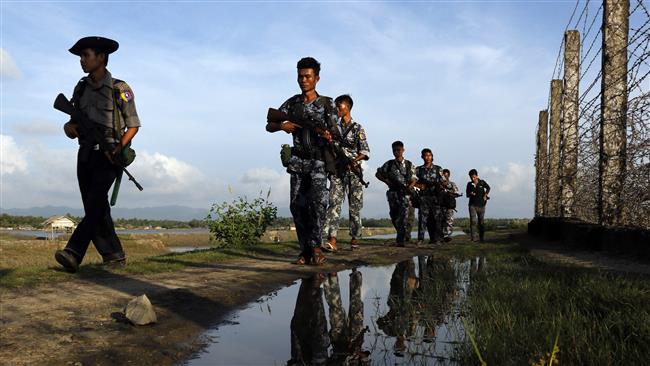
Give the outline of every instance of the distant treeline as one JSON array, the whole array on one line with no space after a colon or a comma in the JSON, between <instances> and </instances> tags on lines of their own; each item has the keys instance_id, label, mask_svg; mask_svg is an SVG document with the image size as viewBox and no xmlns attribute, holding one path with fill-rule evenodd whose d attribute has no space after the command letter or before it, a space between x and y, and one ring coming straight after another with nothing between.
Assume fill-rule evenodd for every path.
<instances>
[{"instance_id":1,"label":"distant treeline","mask_svg":"<svg viewBox=\"0 0 650 366\"><path fill-rule=\"evenodd\" d=\"M152 228L159 227L167 229L181 229L202 228L207 227L206 221L196 219L188 221L166 220L158 220L131 218L127 219L119 218L114 220L115 226L119 228L134 229L148 227ZM0 215L0 227L7 227L16 228L20 226L30 226L38 229L42 228L42 224L48 218L39 216L16 216L5 214ZM485 219L486 230L490 231L501 229L519 229L526 228L529 219ZM362 221L364 227L392 227L391 219L387 218L364 218ZM272 224L273 228L287 227L294 224L292 217L278 217ZM469 229L469 218L455 218L454 225L463 229ZM340 223L340 228L345 228L349 226L349 220L346 218L341 218ZM66 214L65 216L69 217L78 224L82 218ZM417 230L417 211L414 224L414 229Z\"/></svg>"},{"instance_id":2,"label":"distant treeline","mask_svg":"<svg viewBox=\"0 0 650 366\"><path fill-rule=\"evenodd\" d=\"M0 227L7 227L16 228L20 226L30 226L36 228L42 227L42 223L47 219L40 216L14 216L6 214L2 214L0 217Z\"/></svg>"},{"instance_id":3,"label":"distant treeline","mask_svg":"<svg viewBox=\"0 0 650 366\"><path fill-rule=\"evenodd\" d=\"M196 219L188 221L168 220L158 220L131 218L127 219L119 218L114 220L115 227L131 229L149 227L159 227L167 229L186 229L207 227L205 220L198 220ZM40 216L16 216L5 214L0 215L0 227L7 227L16 228L20 226L30 226L38 229L42 228L42 224L48 218ZM70 218L77 223L81 222L82 217L76 217L66 213L66 216Z\"/></svg>"}]
</instances>

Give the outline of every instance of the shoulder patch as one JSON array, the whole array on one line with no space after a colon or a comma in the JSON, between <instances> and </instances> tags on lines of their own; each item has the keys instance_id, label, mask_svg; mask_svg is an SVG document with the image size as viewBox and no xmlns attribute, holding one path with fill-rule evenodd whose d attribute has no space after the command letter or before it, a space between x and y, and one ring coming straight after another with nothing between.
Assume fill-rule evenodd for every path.
<instances>
[{"instance_id":1,"label":"shoulder patch","mask_svg":"<svg viewBox=\"0 0 650 366\"><path fill-rule=\"evenodd\" d=\"M127 103L133 100L134 96L133 92L126 82L120 82L115 84L115 86L119 91L119 95L122 100Z\"/></svg>"},{"instance_id":2,"label":"shoulder patch","mask_svg":"<svg viewBox=\"0 0 650 366\"><path fill-rule=\"evenodd\" d=\"M359 138L362 140L366 140L366 134L364 129L362 127L359 131Z\"/></svg>"}]
</instances>

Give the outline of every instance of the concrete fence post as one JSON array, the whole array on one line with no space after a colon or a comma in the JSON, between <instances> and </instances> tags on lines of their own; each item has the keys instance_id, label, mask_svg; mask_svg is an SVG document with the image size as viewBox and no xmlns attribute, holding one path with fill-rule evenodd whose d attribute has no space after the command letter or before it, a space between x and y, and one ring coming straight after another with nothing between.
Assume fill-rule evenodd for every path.
<instances>
[{"instance_id":1,"label":"concrete fence post","mask_svg":"<svg viewBox=\"0 0 650 366\"><path fill-rule=\"evenodd\" d=\"M599 223L605 226L620 226L622 222L622 193L626 172L626 150L627 140L626 136L628 99L627 84L629 17L630 0L604 0L603 13L603 25L601 104L599 179L599 204L598 211Z\"/></svg>"},{"instance_id":2,"label":"concrete fence post","mask_svg":"<svg viewBox=\"0 0 650 366\"><path fill-rule=\"evenodd\" d=\"M548 175L547 171L548 165L548 110L541 110L539 114L537 134L537 143L535 163L536 173L535 186L536 184L535 209L535 216L547 216L547 197L546 197L548 181Z\"/></svg>"},{"instance_id":3,"label":"concrete fence post","mask_svg":"<svg viewBox=\"0 0 650 366\"><path fill-rule=\"evenodd\" d=\"M563 81L555 78L551 83L550 123L549 136L550 134L549 156L547 193L548 211L548 216L553 217L560 217L560 177L561 169L560 165L561 143L561 102L563 85Z\"/></svg>"},{"instance_id":4,"label":"concrete fence post","mask_svg":"<svg viewBox=\"0 0 650 366\"><path fill-rule=\"evenodd\" d=\"M565 31L564 42L564 84L562 102L562 127L561 178L562 182L561 187L561 211L560 213L562 217L572 217L575 215L574 204L574 198L576 190L576 184L578 157L579 91L580 67L580 33L576 30Z\"/></svg>"}]
</instances>

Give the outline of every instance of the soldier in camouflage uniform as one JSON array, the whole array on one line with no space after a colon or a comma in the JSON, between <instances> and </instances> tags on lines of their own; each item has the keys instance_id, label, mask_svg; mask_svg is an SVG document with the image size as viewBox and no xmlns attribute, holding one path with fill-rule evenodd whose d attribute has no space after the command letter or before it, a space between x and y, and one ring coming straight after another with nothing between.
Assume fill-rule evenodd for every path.
<instances>
[{"instance_id":1,"label":"soldier in camouflage uniform","mask_svg":"<svg viewBox=\"0 0 650 366\"><path fill-rule=\"evenodd\" d=\"M328 237L325 246L326 250L337 251L336 241L342 204L347 191L349 209L351 249L358 249L358 240L362 235L361 210L363 206L363 187L360 177L361 168L360 161L369 159L369 148L363 127L357 122L352 119L350 112L353 105L353 99L348 95L340 95L335 101L338 114L340 118L338 126L341 140L333 142L341 148L337 150L346 156L338 158L337 165L337 173L330 175L329 204L325 227ZM352 169L358 169L359 173L355 173Z\"/></svg>"},{"instance_id":2,"label":"soldier in camouflage uniform","mask_svg":"<svg viewBox=\"0 0 650 366\"><path fill-rule=\"evenodd\" d=\"M108 199L108 191L122 170L113 163L115 157L122 153L122 149L130 143L140 127L140 122L136 110L133 92L125 82L114 78L106 68L110 54L118 49L119 45L116 41L102 37L85 37L76 42L68 51L80 57L81 68L89 75L80 80L74 90L72 103L96 123L95 127L103 132L107 143L113 146L113 151L107 152L101 150L97 141L91 141L78 130L78 121L71 120L64 125L64 131L67 137L73 139L78 138L79 144L77 163L77 176L85 215L70 237L65 249L56 251L55 260L70 272L76 272L85 255L91 240L101 256L105 265L112 266L121 266L125 264L126 257L119 239L115 231Z\"/></svg>"},{"instance_id":3,"label":"soldier in camouflage uniform","mask_svg":"<svg viewBox=\"0 0 650 366\"><path fill-rule=\"evenodd\" d=\"M443 232L445 241L450 241L453 230L454 215L456 204L455 199L460 196L458 187L454 181L450 181L450 173L449 169L443 169L443 174L444 180L443 185L445 192L448 196L449 203L447 207L443 207L443 213L445 217L445 223Z\"/></svg>"},{"instance_id":4,"label":"soldier in camouflage uniform","mask_svg":"<svg viewBox=\"0 0 650 366\"><path fill-rule=\"evenodd\" d=\"M302 93L291 97L280 106L279 110L299 120L310 120L321 132L317 133L316 128L302 127L292 121L268 122L265 129L269 132L284 131L293 135L293 145L286 169L290 174L290 208L294 221L301 251L296 263L301 265L309 263L317 265L324 263L325 259L320 247L328 200L327 177L325 161L325 151L332 138L328 131L337 124L336 106L331 98L318 95L315 88L319 80L320 64L315 58L308 57L300 60L297 65L298 73L298 82Z\"/></svg>"},{"instance_id":5,"label":"soldier in camouflage uniform","mask_svg":"<svg viewBox=\"0 0 650 366\"><path fill-rule=\"evenodd\" d=\"M417 180L414 167L412 163L404 158L404 144L400 141L395 141L392 145L392 149L395 159L388 161L378 168L375 176L381 181L388 185L389 189L386 194L389 205L391 220L397 232L395 245L403 248L406 237L406 224L409 206L409 191L415 184Z\"/></svg>"},{"instance_id":6,"label":"soldier in camouflage uniform","mask_svg":"<svg viewBox=\"0 0 650 366\"><path fill-rule=\"evenodd\" d=\"M417 245L421 245L424 239L425 233L426 229L429 234L430 243L435 244L440 244L442 237L442 223L443 215L440 203L440 191L443 180L442 175L442 169L440 166L433 164L433 157L430 149L424 148L421 153L424 164L416 168L416 172L417 182L415 186L419 189L420 205L418 212L418 240Z\"/></svg>"}]
</instances>

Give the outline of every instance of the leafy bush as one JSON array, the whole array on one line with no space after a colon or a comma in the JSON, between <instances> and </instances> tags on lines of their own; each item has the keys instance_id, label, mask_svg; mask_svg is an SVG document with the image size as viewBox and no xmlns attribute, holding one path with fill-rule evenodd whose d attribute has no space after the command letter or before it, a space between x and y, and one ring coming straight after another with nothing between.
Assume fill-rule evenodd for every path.
<instances>
[{"instance_id":1,"label":"leafy bush","mask_svg":"<svg viewBox=\"0 0 650 366\"><path fill-rule=\"evenodd\" d=\"M276 219L277 213L277 208L269 201L270 189L264 197L260 196L252 201L248 201L247 197L238 197L230 203L226 202L213 205L206 219L209 228L215 239L221 246L228 247L235 247L258 244L267 227Z\"/></svg>"}]
</instances>

